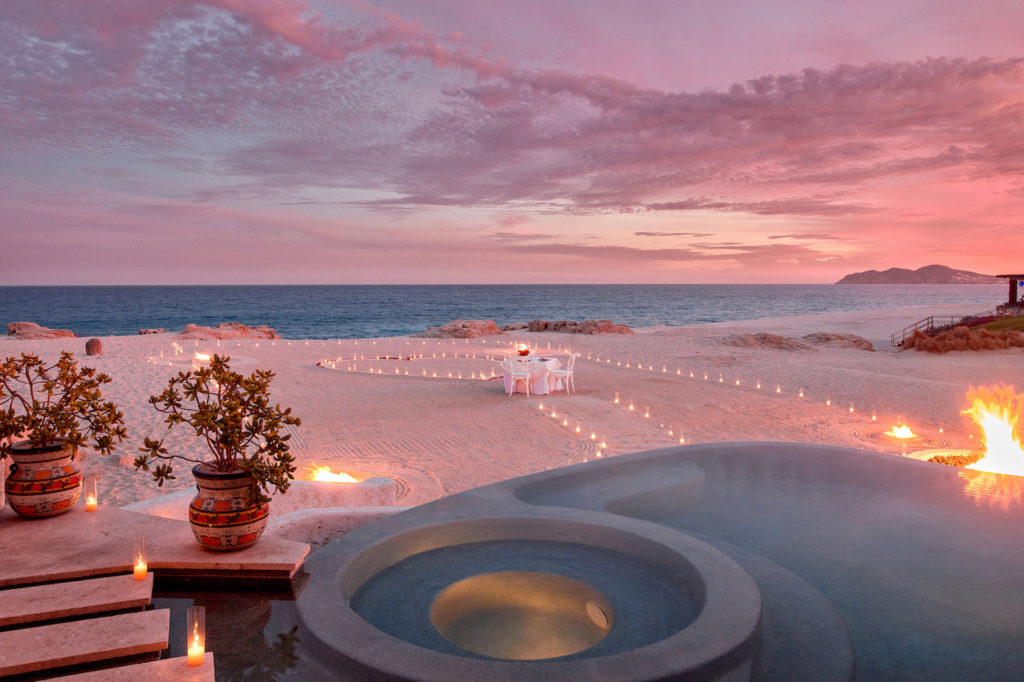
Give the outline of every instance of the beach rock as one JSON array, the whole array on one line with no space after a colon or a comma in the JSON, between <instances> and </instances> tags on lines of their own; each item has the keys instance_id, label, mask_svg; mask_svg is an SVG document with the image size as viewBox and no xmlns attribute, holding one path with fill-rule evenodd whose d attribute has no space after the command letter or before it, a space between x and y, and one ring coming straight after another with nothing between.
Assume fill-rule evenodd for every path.
<instances>
[{"instance_id":1,"label":"beach rock","mask_svg":"<svg viewBox=\"0 0 1024 682\"><path fill-rule=\"evenodd\" d=\"M67 338L77 338L77 334L69 330L52 329L30 322L13 322L6 325L8 335L14 336L19 339L44 339Z\"/></svg>"},{"instance_id":2,"label":"beach rock","mask_svg":"<svg viewBox=\"0 0 1024 682\"><path fill-rule=\"evenodd\" d=\"M151 334L166 333L167 330L160 328L143 328L138 330L138 334L141 335Z\"/></svg>"},{"instance_id":3,"label":"beach rock","mask_svg":"<svg viewBox=\"0 0 1024 682\"><path fill-rule=\"evenodd\" d=\"M724 345L743 348L762 348L791 351L802 350L814 350L811 346L779 335L767 333L758 333L754 334L744 333L724 337L719 341Z\"/></svg>"},{"instance_id":4,"label":"beach rock","mask_svg":"<svg viewBox=\"0 0 1024 682\"><path fill-rule=\"evenodd\" d=\"M501 326L501 331L515 331L524 330L528 329L528 323L515 323Z\"/></svg>"},{"instance_id":5,"label":"beach rock","mask_svg":"<svg viewBox=\"0 0 1024 682\"><path fill-rule=\"evenodd\" d=\"M834 333L818 332L803 336L800 340L817 345L828 345L833 347L846 348L855 348L861 350L874 351L873 344L869 341L856 335L843 333Z\"/></svg>"},{"instance_id":6,"label":"beach rock","mask_svg":"<svg viewBox=\"0 0 1024 682\"><path fill-rule=\"evenodd\" d=\"M184 339L207 340L258 339L276 339L280 337L276 334L276 330L265 325L251 327L237 322L221 323L218 327L206 327L189 323L175 338Z\"/></svg>"},{"instance_id":7,"label":"beach rock","mask_svg":"<svg viewBox=\"0 0 1024 682\"><path fill-rule=\"evenodd\" d=\"M99 338L92 338L87 341L85 348L87 355L91 356L102 355L103 351L102 343Z\"/></svg>"},{"instance_id":8,"label":"beach rock","mask_svg":"<svg viewBox=\"0 0 1024 682\"><path fill-rule=\"evenodd\" d=\"M631 335L635 333L627 325L614 323L609 320L588 320L580 323L570 322L566 323L554 330L563 333L596 334L618 334Z\"/></svg>"},{"instance_id":9,"label":"beach rock","mask_svg":"<svg viewBox=\"0 0 1024 682\"><path fill-rule=\"evenodd\" d=\"M589 320L581 322L569 320L562 320L554 322L540 319L535 319L526 324L526 328L531 332L540 332L553 331L563 333L594 334L631 334L635 333L626 325L617 324L607 320Z\"/></svg>"},{"instance_id":10,"label":"beach rock","mask_svg":"<svg viewBox=\"0 0 1024 682\"><path fill-rule=\"evenodd\" d=\"M466 320L458 319L438 327L431 327L425 332L417 336L428 338L474 338L502 333L502 331L493 320Z\"/></svg>"}]
</instances>

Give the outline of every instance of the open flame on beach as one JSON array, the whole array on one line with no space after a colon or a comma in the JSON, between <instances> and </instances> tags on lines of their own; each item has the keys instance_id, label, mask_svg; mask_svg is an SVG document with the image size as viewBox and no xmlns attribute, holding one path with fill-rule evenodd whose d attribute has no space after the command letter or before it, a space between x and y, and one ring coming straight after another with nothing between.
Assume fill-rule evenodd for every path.
<instances>
[{"instance_id":1,"label":"open flame on beach","mask_svg":"<svg viewBox=\"0 0 1024 682\"><path fill-rule=\"evenodd\" d=\"M326 482L351 483L361 482L360 479L357 479L348 474L341 472L334 472L328 467L324 466L314 467L311 480Z\"/></svg>"},{"instance_id":2,"label":"open flame on beach","mask_svg":"<svg viewBox=\"0 0 1024 682\"><path fill-rule=\"evenodd\" d=\"M893 426L889 431L885 432L888 435L896 438L905 439L916 437L914 433L905 423L900 422Z\"/></svg>"},{"instance_id":3,"label":"open flame on beach","mask_svg":"<svg viewBox=\"0 0 1024 682\"><path fill-rule=\"evenodd\" d=\"M208 362L211 358L210 354L206 353L194 352L194 360L198 362Z\"/></svg>"},{"instance_id":4,"label":"open flame on beach","mask_svg":"<svg viewBox=\"0 0 1024 682\"><path fill-rule=\"evenodd\" d=\"M1020 423L1024 408L1024 394L1017 394L1011 386L1000 385L989 387L980 387L969 391L967 396L972 405L961 413L970 417L982 429L982 458L965 468L997 473L1024 476L1024 450L1021 443Z\"/></svg>"}]
</instances>

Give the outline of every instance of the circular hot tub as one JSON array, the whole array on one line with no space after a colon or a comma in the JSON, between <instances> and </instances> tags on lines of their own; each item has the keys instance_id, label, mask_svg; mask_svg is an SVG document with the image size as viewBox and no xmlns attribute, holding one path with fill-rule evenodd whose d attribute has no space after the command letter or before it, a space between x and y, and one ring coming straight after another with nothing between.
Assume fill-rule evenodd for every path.
<instances>
[{"instance_id":1,"label":"circular hot tub","mask_svg":"<svg viewBox=\"0 0 1024 682\"><path fill-rule=\"evenodd\" d=\"M546 510L546 516L468 518L386 532L356 533L329 544L306 562L310 580L297 601L303 625L317 639L320 655L338 669L349 666L382 679L449 680L593 679L597 670L604 679L713 678L749 674L758 645L761 609L760 593L750 576L725 554L688 534L617 516L614 526L585 520L572 510Z\"/></svg>"}]
</instances>

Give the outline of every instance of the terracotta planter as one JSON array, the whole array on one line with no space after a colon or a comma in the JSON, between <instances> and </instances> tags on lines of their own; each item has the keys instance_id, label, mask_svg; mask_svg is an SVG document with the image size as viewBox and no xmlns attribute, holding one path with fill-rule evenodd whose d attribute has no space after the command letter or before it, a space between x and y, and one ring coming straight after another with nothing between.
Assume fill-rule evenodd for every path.
<instances>
[{"instance_id":1,"label":"terracotta planter","mask_svg":"<svg viewBox=\"0 0 1024 682\"><path fill-rule=\"evenodd\" d=\"M24 441L14 444L9 454L13 462L4 485L7 501L15 512L26 518L41 518L53 516L69 511L80 497L83 478L82 471L73 463L73 451L62 442L46 447L33 447Z\"/></svg>"},{"instance_id":2,"label":"terracotta planter","mask_svg":"<svg viewBox=\"0 0 1024 682\"><path fill-rule=\"evenodd\" d=\"M202 547L217 551L226 551L242 549L254 543L264 531L270 511L269 503L252 505L246 501L251 481L249 474L241 469L220 473L207 464L200 464L192 469L198 491L189 508L189 520L193 533Z\"/></svg>"}]
</instances>

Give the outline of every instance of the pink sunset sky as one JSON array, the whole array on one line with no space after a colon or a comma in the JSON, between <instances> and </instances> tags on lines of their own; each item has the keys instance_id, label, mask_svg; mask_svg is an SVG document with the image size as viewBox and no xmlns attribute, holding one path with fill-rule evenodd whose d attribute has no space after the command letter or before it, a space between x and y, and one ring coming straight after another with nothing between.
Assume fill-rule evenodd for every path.
<instances>
[{"instance_id":1,"label":"pink sunset sky","mask_svg":"<svg viewBox=\"0 0 1024 682\"><path fill-rule=\"evenodd\" d=\"M832 282L853 271L939 264L991 274L1022 271L1024 257L1024 5L1018 0L737 1L491 0L304 2L285 0L5 0L0 9L0 284L771 282Z\"/></svg>"}]
</instances>

